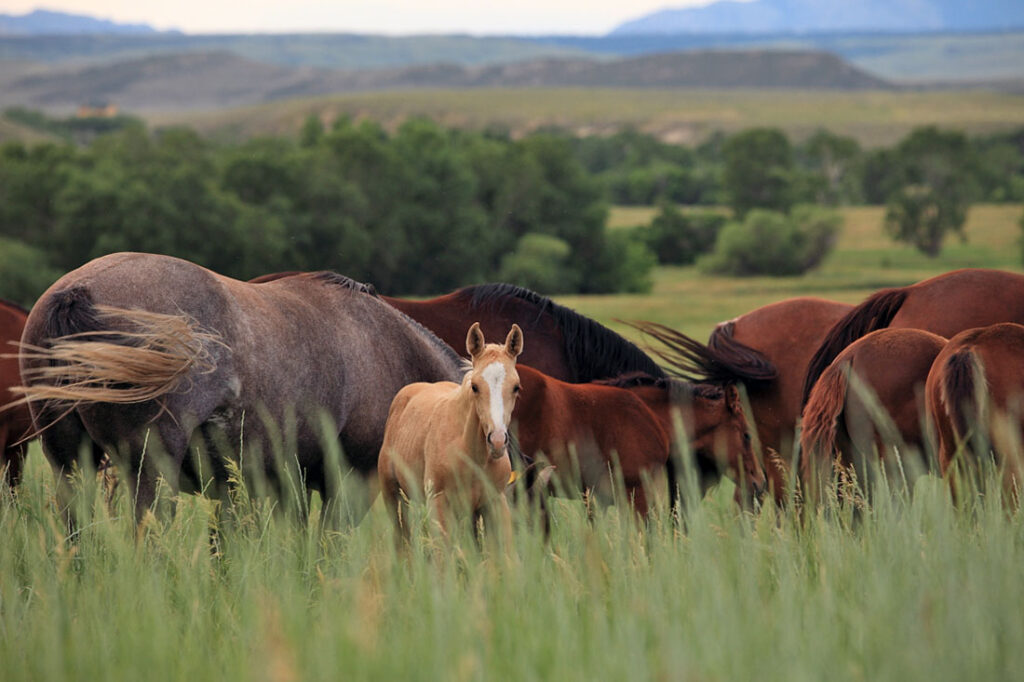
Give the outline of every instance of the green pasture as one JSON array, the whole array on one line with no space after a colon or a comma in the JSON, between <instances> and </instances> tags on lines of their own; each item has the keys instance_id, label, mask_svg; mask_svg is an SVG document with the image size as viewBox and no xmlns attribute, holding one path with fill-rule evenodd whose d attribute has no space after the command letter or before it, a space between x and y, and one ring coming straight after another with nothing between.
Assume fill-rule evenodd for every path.
<instances>
[{"instance_id":1,"label":"green pasture","mask_svg":"<svg viewBox=\"0 0 1024 682\"><path fill-rule=\"evenodd\" d=\"M766 126L780 128L795 139L803 139L820 128L853 137L866 146L894 145L915 127L929 124L979 134L1024 126L1024 96L979 90L905 91L841 91L674 89L641 89L503 88L464 90L410 90L357 93L277 102L242 108L203 112L147 113L143 116L152 127L176 124L190 126L203 133L234 140L260 135L296 135L307 116L316 114L329 123L341 115L375 120L390 128L413 116L427 116L448 127L503 128L519 134L554 125L582 135L612 133L628 125L675 143L690 144L699 142L715 131L733 132L751 127Z\"/></svg>"},{"instance_id":2,"label":"green pasture","mask_svg":"<svg viewBox=\"0 0 1024 682\"><path fill-rule=\"evenodd\" d=\"M684 505L677 520L660 508L640 527L622 505L597 509L591 523L580 500L556 501L551 538L546 542L524 509L516 508L513 537L477 543L464 531L445 541L424 530L407 550L397 552L391 528L379 505L356 527L321 533L314 519L298 524L240 489L229 507L196 497L181 498L175 515L150 516L136 530L124 484L113 492L109 506L91 475L84 476L77 503L81 525L72 539L54 508L53 478L37 446L32 446L25 481L15 497L0 491L0 680L466 680L781 680L1016 680L1024 669L1024 579L1024 518L995 495L969 495L955 508L944 482L930 475L879 491L871 508L833 503L801 517L789 510L738 511L725 484L700 501L684 471ZM652 295L632 297L562 297L558 300L608 323L614 317L658 320L703 337L715 322L791 295L813 294L854 302L879 286L902 284L967 264L1019 269L1019 206L977 206L971 211L965 244L951 242L935 262L891 244L882 233L880 208L849 208L839 247L819 271L801 278L741 280L704 276L692 268L660 269ZM641 215L615 210L611 219L621 225ZM210 525L218 526L216 553L211 549Z\"/></svg>"}]
</instances>

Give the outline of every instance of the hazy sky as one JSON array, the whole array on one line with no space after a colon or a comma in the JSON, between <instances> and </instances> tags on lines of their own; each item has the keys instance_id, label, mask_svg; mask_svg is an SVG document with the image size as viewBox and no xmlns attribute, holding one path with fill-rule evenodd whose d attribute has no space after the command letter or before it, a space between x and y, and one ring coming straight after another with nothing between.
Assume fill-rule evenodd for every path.
<instances>
[{"instance_id":1,"label":"hazy sky","mask_svg":"<svg viewBox=\"0 0 1024 682\"><path fill-rule=\"evenodd\" d=\"M621 22L667 6L676 7L706 5L712 0L331 0L43 0L0 0L0 13L21 14L39 8L91 15L120 22L147 23L159 29L175 28L188 32L236 32L343 31L397 34L462 32L476 34L521 34L554 33L587 34L604 33Z\"/></svg>"}]
</instances>

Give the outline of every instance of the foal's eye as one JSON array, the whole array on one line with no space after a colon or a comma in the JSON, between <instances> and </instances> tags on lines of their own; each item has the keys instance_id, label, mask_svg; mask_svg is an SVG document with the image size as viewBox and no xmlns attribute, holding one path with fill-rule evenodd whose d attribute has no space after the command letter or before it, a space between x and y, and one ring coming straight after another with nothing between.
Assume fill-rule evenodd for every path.
<instances>
[{"instance_id":1,"label":"foal's eye","mask_svg":"<svg viewBox=\"0 0 1024 682\"><path fill-rule=\"evenodd\" d=\"M520 393L521 388L519 385L515 385L512 390L513 390L513 393L518 394Z\"/></svg>"},{"instance_id":2,"label":"foal's eye","mask_svg":"<svg viewBox=\"0 0 1024 682\"><path fill-rule=\"evenodd\" d=\"M749 444L750 443L752 439L750 434L745 432L743 435L743 439L745 443Z\"/></svg>"},{"instance_id":3,"label":"foal's eye","mask_svg":"<svg viewBox=\"0 0 1024 682\"><path fill-rule=\"evenodd\" d=\"M475 384L471 384L471 386L473 393L478 393L479 391L479 389L477 385Z\"/></svg>"}]
</instances>

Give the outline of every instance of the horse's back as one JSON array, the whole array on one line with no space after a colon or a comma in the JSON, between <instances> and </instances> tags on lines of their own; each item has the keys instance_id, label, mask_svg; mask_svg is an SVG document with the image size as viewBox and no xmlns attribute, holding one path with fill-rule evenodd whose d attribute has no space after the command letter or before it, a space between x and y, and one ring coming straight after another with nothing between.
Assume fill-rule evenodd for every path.
<instances>
[{"instance_id":1,"label":"horse's back","mask_svg":"<svg viewBox=\"0 0 1024 682\"><path fill-rule=\"evenodd\" d=\"M912 327L924 329L949 338L964 330L1004 322L1024 323L1024 275L1005 271L985 269L962 269L941 275L907 287L907 296L891 323L891 327Z\"/></svg>"}]
</instances>

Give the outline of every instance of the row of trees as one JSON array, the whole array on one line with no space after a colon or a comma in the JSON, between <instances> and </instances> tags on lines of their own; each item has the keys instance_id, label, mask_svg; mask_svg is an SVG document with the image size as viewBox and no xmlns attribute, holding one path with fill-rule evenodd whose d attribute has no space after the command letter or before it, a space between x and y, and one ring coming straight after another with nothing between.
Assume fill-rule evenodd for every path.
<instances>
[{"instance_id":1,"label":"row of trees","mask_svg":"<svg viewBox=\"0 0 1024 682\"><path fill-rule=\"evenodd\" d=\"M869 201L889 205L886 224L892 235L934 255L946 232L959 230L972 199L1024 199L1024 132L980 138L921 127L892 148L864 151L853 140L822 131L797 146L776 129L755 129L713 138L695 148L671 145L630 129L608 137L579 138L553 130L515 140L503 133L447 130L428 120L411 120L391 134L375 123L340 119L329 129L311 117L297 138L262 137L239 144L220 144L181 127L152 133L129 118L118 123L121 129L80 144L8 144L0 149L0 285L3 295L29 302L58 274L96 256L119 250L153 251L180 256L241 279L278 270L333 269L376 284L382 291L398 294L430 294L485 280L513 281L548 293L641 291L650 286L649 272L656 261L685 264L713 251L701 261L708 270L738 274L796 274L818 264L836 241L838 215L805 207ZM606 204L657 202L664 206L655 222L641 231L605 231ZM676 203L725 205L730 211L679 212Z\"/></svg>"},{"instance_id":2,"label":"row of trees","mask_svg":"<svg viewBox=\"0 0 1024 682\"><path fill-rule=\"evenodd\" d=\"M257 138L240 145L218 145L185 128L150 133L138 125L97 139L87 146L10 144L0 149L0 236L38 276L11 296L29 300L55 271L71 269L98 255L121 250L150 251L180 256L241 279L279 270L334 269L397 294L434 294L472 282L505 279L503 268L529 281L529 257L540 239L553 245L561 280L553 288L558 291L605 292L644 289L654 259L626 235L605 232L606 207L601 186L577 161L567 138L540 134L523 140L446 129L426 120L409 121L392 135L370 122L355 124L343 118L330 131L311 121L299 139Z\"/></svg>"},{"instance_id":3,"label":"row of trees","mask_svg":"<svg viewBox=\"0 0 1024 682\"><path fill-rule=\"evenodd\" d=\"M779 129L752 129L728 136L719 132L694 148L670 144L634 130L624 130L611 136L574 139L572 143L580 162L603 183L612 204L653 205L663 200L692 205L754 204L760 208L774 208L767 203L840 205L849 204L884 204L906 181L908 160L926 154L955 160L961 178L979 202L1024 201L1024 129L975 137L958 132L921 127L894 146L865 149L853 138L819 130L801 143L794 143ZM745 182L750 174L762 178L755 188Z\"/></svg>"}]
</instances>

